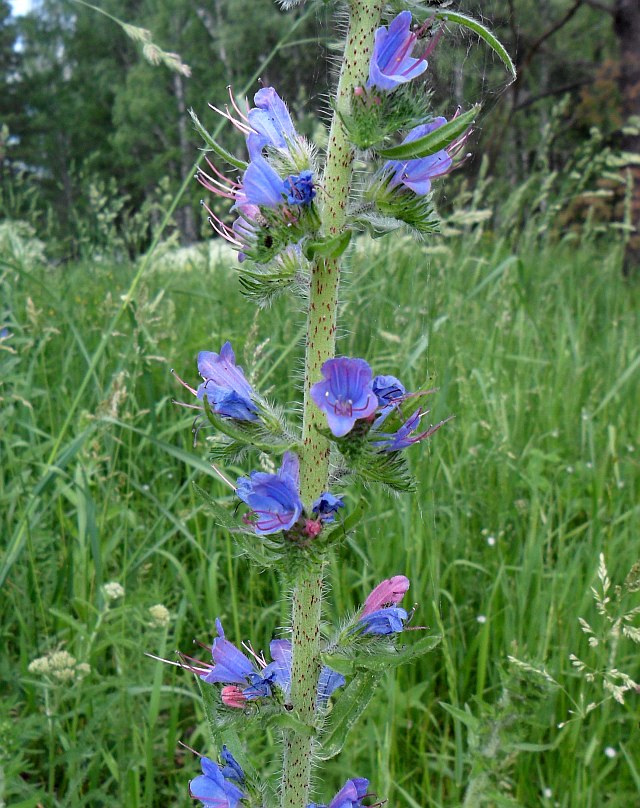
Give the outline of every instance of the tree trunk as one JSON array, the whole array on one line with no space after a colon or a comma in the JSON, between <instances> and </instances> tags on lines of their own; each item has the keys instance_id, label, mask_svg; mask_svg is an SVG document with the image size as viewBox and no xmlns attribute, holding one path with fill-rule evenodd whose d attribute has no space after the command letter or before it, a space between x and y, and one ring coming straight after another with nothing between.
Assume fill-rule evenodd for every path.
<instances>
[{"instance_id":1,"label":"tree trunk","mask_svg":"<svg viewBox=\"0 0 640 808\"><path fill-rule=\"evenodd\" d=\"M193 146L190 142L187 127L187 114L183 81L183 77L176 72L173 76L173 87L177 105L178 115L178 130L180 161L180 176L183 180L193 169ZM176 217L179 224L183 239L188 244L193 244L197 239L197 233L193 210L189 203L178 211Z\"/></svg>"},{"instance_id":2,"label":"tree trunk","mask_svg":"<svg viewBox=\"0 0 640 808\"><path fill-rule=\"evenodd\" d=\"M622 100L622 112L625 123L631 116L640 116L640 0L616 0L614 10L614 28L620 48L620 73L619 84ZM633 179L632 202L632 223L635 229L628 241L624 259L623 271L625 275L637 274L640 266L640 165L630 165ZM636 124L636 134L627 134L623 136L622 146L624 150L636 154L640 154L640 135Z\"/></svg>"}]
</instances>

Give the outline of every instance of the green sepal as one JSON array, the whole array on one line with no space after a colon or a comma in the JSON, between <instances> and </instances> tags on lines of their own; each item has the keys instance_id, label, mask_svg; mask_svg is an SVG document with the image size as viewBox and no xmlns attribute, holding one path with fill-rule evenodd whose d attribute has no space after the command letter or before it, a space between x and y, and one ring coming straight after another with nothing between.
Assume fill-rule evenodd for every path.
<instances>
[{"instance_id":1,"label":"green sepal","mask_svg":"<svg viewBox=\"0 0 640 808\"><path fill-rule=\"evenodd\" d=\"M317 431L334 444L338 449L345 460L349 471L367 482L382 483L394 491L402 493L414 491L416 486L414 477L410 472L406 459L400 451L390 452L377 451L371 444L366 434L358 435L355 429L347 435L337 439L329 429L321 427L316 427ZM360 422L362 428L367 428L368 424Z\"/></svg>"},{"instance_id":2,"label":"green sepal","mask_svg":"<svg viewBox=\"0 0 640 808\"><path fill-rule=\"evenodd\" d=\"M253 263L252 269L248 269L245 262L241 264L238 272L242 293L262 307L269 305L275 298L284 292L289 291L302 298L307 292L310 273L310 264L298 249L292 248L286 248L279 253L266 265Z\"/></svg>"},{"instance_id":3,"label":"green sepal","mask_svg":"<svg viewBox=\"0 0 640 808\"><path fill-rule=\"evenodd\" d=\"M264 307L268 305L277 297L284 292L291 290L295 287L296 279L296 273L283 268L279 268L275 270L266 269L262 271L251 271L243 267L239 274L239 279L242 295L255 301L259 306Z\"/></svg>"},{"instance_id":4,"label":"green sepal","mask_svg":"<svg viewBox=\"0 0 640 808\"><path fill-rule=\"evenodd\" d=\"M323 663L340 673L348 675L357 670L366 670L380 673L414 660L433 650L441 641L441 635L427 635L416 642L398 649L387 648L383 650L369 649L367 653L350 656L340 653L326 654L322 656Z\"/></svg>"},{"instance_id":5,"label":"green sepal","mask_svg":"<svg viewBox=\"0 0 640 808\"><path fill-rule=\"evenodd\" d=\"M416 490L416 482L409 469L407 461L403 454L399 451L393 452L377 452L369 448L368 450L357 456L352 463L351 469L362 479L367 482L381 483L399 493L408 493Z\"/></svg>"},{"instance_id":6,"label":"green sepal","mask_svg":"<svg viewBox=\"0 0 640 808\"><path fill-rule=\"evenodd\" d=\"M325 258L334 259L339 258L346 250L351 240L352 232L349 228L334 237L315 241L308 241L303 248L303 253L306 258L310 260L317 256Z\"/></svg>"},{"instance_id":7,"label":"green sepal","mask_svg":"<svg viewBox=\"0 0 640 808\"><path fill-rule=\"evenodd\" d=\"M383 149L377 149L379 155L385 158L396 160L403 160L423 158L444 149L459 137L465 133L474 122L481 106L477 103L471 109L439 127L429 134L410 142Z\"/></svg>"},{"instance_id":8,"label":"green sepal","mask_svg":"<svg viewBox=\"0 0 640 808\"><path fill-rule=\"evenodd\" d=\"M340 753L350 731L361 716L371 700L383 674L370 671L363 671L358 673L334 703L331 711L327 718L321 738L320 746L316 753L318 758L322 760L327 760L334 757Z\"/></svg>"},{"instance_id":9,"label":"green sepal","mask_svg":"<svg viewBox=\"0 0 640 808\"><path fill-rule=\"evenodd\" d=\"M366 195L373 200L377 210L361 211L357 216L357 221L365 227L373 238L379 238L400 228L406 229L415 239L423 239L427 236L438 234L440 230L440 222L434 210L429 196L420 196L409 190L377 193L377 188L382 187L378 184Z\"/></svg>"},{"instance_id":10,"label":"green sepal","mask_svg":"<svg viewBox=\"0 0 640 808\"><path fill-rule=\"evenodd\" d=\"M206 130L199 120L193 109L189 109L189 113L193 121L195 128L210 149L227 162L239 170L246 170L248 163L237 158L217 143L213 137Z\"/></svg>"},{"instance_id":11,"label":"green sepal","mask_svg":"<svg viewBox=\"0 0 640 808\"><path fill-rule=\"evenodd\" d=\"M475 19L454 11L442 10L435 13L435 18L459 24L467 28L475 33L491 47L501 60L512 76L512 80L516 78L517 74L515 66L506 49L492 32Z\"/></svg>"},{"instance_id":12,"label":"green sepal","mask_svg":"<svg viewBox=\"0 0 640 808\"><path fill-rule=\"evenodd\" d=\"M252 448L262 452L281 454L296 447L296 441L287 430L285 425L272 410L259 400L253 400L258 409L259 421L244 421L220 416L212 410L206 394L203 398L203 405L205 413L210 423L221 433L231 440L231 444L224 444L218 447L212 447L212 452L218 456L228 457L231 447L236 455L244 448Z\"/></svg>"},{"instance_id":13,"label":"green sepal","mask_svg":"<svg viewBox=\"0 0 640 808\"><path fill-rule=\"evenodd\" d=\"M406 84L391 92L378 91L376 87L366 90L362 89L362 95L352 95L350 114L337 113L344 126L350 141L358 148L365 150L383 142L386 138L403 129L412 128L430 118L429 107L430 92L416 93L413 87Z\"/></svg>"}]
</instances>

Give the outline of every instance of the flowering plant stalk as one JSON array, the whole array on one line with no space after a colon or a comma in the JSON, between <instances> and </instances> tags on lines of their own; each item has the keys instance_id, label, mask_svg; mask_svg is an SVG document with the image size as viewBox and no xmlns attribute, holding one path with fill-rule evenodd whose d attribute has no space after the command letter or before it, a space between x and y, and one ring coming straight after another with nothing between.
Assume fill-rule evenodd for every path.
<instances>
[{"instance_id":1,"label":"flowering plant stalk","mask_svg":"<svg viewBox=\"0 0 640 808\"><path fill-rule=\"evenodd\" d=\"M227 638L219 618L207 660L180 655L177 664L198 676L215 746L213 758L202 757L202 774L191 781L190 794L204 805L327 808L312 801L312 770L341 751L348 733L368 704L384 671L434 649L439 637L423 633L406 645L398 640L414 614L400 605L411 583L403 574L392 574L373 589L362 608L331 632L322 627L325 560L357 525L360 509L348 506L335 481L356 478L400 491L413 489L404 450L432 436L444 423L424 424L433 390L408 391L394 375L375 375L365 358L336 356L336 320L341 264L353 233L371 230L377 235L402 228L420 239L438 229L430 197L432 181L458 166L477 109L454 113L451 120L430 115L420 83L449 13L423 9L419 20L407 9L383 21L384 0L350 0L348 29L324 165L320 166L315 149L297 132L286 105L271 86L258 90L251 108L230 95L231 105L217 111L245 135L248 160L229 154L194 120L209 149L206 168L198 170L197 179L205 189L228 200L235 220L229 225L204 202L213 229L238 250L239 276L244 292L262 304L286 290L306 301L307 323L301 425L292 424L250 384L228 341L217 351L205 350L198 355L199 387L180 381L196 400L184 405L198 410L198 425L216 428L211 453L218 462L243 462L257 450L274 458L271 470L254 470L234 481L218 471L246 509L241 519L202 492L219 522L254 562L278 569L291 596L290 635L270 642L269 657L244 642L242 650ZM282 774L278 785L266 784L244 756L237 730L252 726L258 732L272 724L282 736ZM376 803L367 778L349 777L328 808L355 808ZM357 195L352 178L355 156L371 162L370 182ZM490 32L459 14L456 22L470 26L502 56ZM230 166L230 177L221 170L220 163Z\"/></svg>"}]
</instances>

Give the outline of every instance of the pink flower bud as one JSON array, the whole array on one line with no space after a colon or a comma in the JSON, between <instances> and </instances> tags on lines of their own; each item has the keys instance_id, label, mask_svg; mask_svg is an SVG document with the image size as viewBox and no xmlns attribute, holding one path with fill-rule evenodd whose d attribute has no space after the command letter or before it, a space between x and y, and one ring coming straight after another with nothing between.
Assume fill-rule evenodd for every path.
<instances>
[{"instance_id":1,"label":"pink flower bud","mask_svg":"<svg viewBox=\"0 0 640 808\"><path fill-rule=\"evenodd\" d=\"M361 616L361 618L386 606L398 604L402 599L409 588L410 582L406 576L400 575L396 575L389 579L384 580L374 588L367 598Z\"/></svg>"},{"instance_id":2,"label":"pink flower bud","mask_svg":"<svg viewBox=\"0 0 640 808\"><path fill-rule=\"evenodd\" d=\"M224 705L228 707L242 709L245 707L247 700L242 691L237 685L227 685L221 689L221 698Z\"/></svg>"},{"instance_id":3,"label":"pink flower bud","mask_svg":"<svg viewBox=\"0 0 640 808\"><path fill-rule=\"evenodd\" d=\"M309 538L314 538L318 536L322 529L322 523L320 520L306 519L305 524L304 532Z\"/></svg>"}]
</instances>

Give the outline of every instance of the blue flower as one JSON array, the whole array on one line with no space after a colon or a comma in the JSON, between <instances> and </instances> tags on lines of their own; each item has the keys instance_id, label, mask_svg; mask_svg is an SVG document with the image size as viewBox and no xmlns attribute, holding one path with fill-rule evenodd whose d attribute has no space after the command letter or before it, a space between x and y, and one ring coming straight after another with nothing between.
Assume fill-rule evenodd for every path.
<instances>
[{"instance_id":1,"label":"blue flower","mask_svg":"<svg viewBox=\"0 0 640 808\"><path fill-rule=\"evenodd\" d=\"M390 375L378 375L373 380L372 387L373 391L376 396L383 413L391 410L397 402L402 402L406 392L404 385L395 377Z\"/></svg>"},{"instance_id":2,"label":"blue flower","mask_svg":"<svg viewBox=\"0 0 640 808\"><path fill-rule=\"evenodd\" d=\"M383 421L386 414L382 415L374 425L370 437L373 446L383 452L393 452L402 450L430 437L448 421L453 415L447 418L423 431L417 432L421 417L430 411L418 407L395 432L387 433L380 431L379 427Z\"/></svg>"},{"instance_id":3,"label":"blue flower","mask_svg":"<svg viewBox=\"0 0 640 808\"><path fill-rule=\"evenodd\" d=\"M247 135L247 145L251 161L261 155L263 147L269 147L288 153L293 144L297 142L297 135L287 107L272 86L259 90L253 98L257 108L252 108L248 114L248 122L252 130Z\"/></svg>"},{"instance_id":4,"label":"blue flower","mask_svg":"<svg viewBox=\"0 0 640 808\"><path fill-rule=\"evenodd\" d=\"M244 782L244 775L242 770L224 746L222 755L226 765L223 767L206 757L201 757L201 765L203 774L193 779L189 785L190 796L201 801L203 805L209 808L213 805L217 808L235 808L246 795L233 781ZM234 762L230 767L229 759Z\"/></svg>"},{"instance_id":5,"label":"blue flower","mask_svg":"<svg viewBox=\"0 0 640 808\"><path fill-rule=\"evenodd\" d=\"M325 666L321 669L318 684L316 705L320 707L326 706L329 698L335 690L345 685L346 680L344 676L328 667L329 666Z\"/></svg>"},{"instance_id":6,"label":"blue flower","mask_svg":"<svg viewBox=\"0 0 640 808\"><path fill-rule=\"evenodd\" d=\"M362 634L375 634L386 635L401 632L408 617L407 611L399 607L387 607L371 612L359 619L358 624Z\"/></svg>"},{"instance_id":7,"label":"blue flower","mask_svg":"<svg viewBox=\"0 0 640 808\"><path fill-rule=\"evenodd\" d=\"M243 770L225 745L222 745L221 756L224 765L221 765L221 771L224 777L228 779L233 779L240 783L244 783L245 777Z\"/></svg>"},{"instance_id":8,"label":"blue flower","mask_svg":"<svg viewBox=\"0 0 640 808\"><path fill-rule=\"evenodd\" d=\"M350 432L357 420L366 418L374 413L379 405L372 388L372 372L367 362L358 358L339 357L325 361L321 369L324 379L311 386L311 397L318 407L326 412L329 428L336 437L342 437Z\"/></svg>"},{"instance_id":9,"label":"blue flower","mask_svg":"<svg viewBox=\"0 0 640 808\"><path fill-rule=\"evenodd\" d=\"M313 504L312 509L312 513L326 523L334 521L335 515L339 509L344 507L344 503L341 496L336 496L328 492L324 492Z\"/></svg>"},{"instance_id":10,"label":"blue flower","mask_svg":"<svg viewBox=\"0 0 640 808\"><path fill-rule=\"evenodd\" d=\"M213 412L224 417L252 421L258 419L258 410L252 399L253 391L244 374L243 369L235 364L235 355L228 340L222 347L219 354L207 351L201 351L198 355L197 363L199 372L204 381L198 388L196 394L199 399L206 397Z\"/></svg>"},{"instance_id":11,"label":"blue flower","mask_svg":"<svg viewBox=\"0 0 640 808\"><path fill-rule=\"evenodd\" d=\"M252 471L249 478L243 477L238 479L236 495L249 506L256 535L267 535L291 529L301 516L303 507L299 494L299 461L295 454L288 452L284 455L281 467L276 474Z\"/></svg>"},{"instance_id":12,"label":"blue flower","mask_svg":"<svg viewBox=\"0 0 640 808\"><path fill-rule=\"evenodd\" d=\"M427 68L428 64L425 58L412 58L411 53L418 35L410 30L413 15L408 11L402 11L387 27L383 26L376 30L373 56L370 63L369 78L367 84L368 88L375 87L382 90L391 91L401 84L405 83L421 75Z\"/></svg>"},{"instance_id":13,"label":"blue flower","mask_svg":"<svg viewBox=\"0 0 640 808\"><path fill-rule=\"evenodd\" d=\"M284 182L284 188L289 204L305 206L310 205L316 194L311 171L306 170L297 175L290 175Z\"/></svg>"},{"instance_id":14,"label":"blue flower","mask_svg":"<svg viewBox=\"0 0 640 808\"><path fill-rule=\"evenodd\" d=\"M369 780L362 778L354 778L347 781L340 791L335 796L328 806L314 803L307 806L307 808L361 808L363 799L367 796L367 791L369 784Z\"/></svg>"},{"instance_id":15,"label":"blue flower","mask_svg":"<svg viewBox=\"0 0 640 808\"><path fill-rule=\"evenodd\" d=\"M387 161L380 172L387 177L387 189L391 190L400 186L407 188L420 196L426 195L431 190L431 180L449 173L454 165L450 152L456 152L464 140L459 139L448 147L426 157L404 161ZM440 116L430 123L420 125L411 130L402 142L409 143L430 133L447 123L446 118Z\"/></svg>"},{"instance_id":16,"label":"blue flower","mask_svg":"<svg viewBox=\"0 0 640 808\"><path fill-rule=\"evenodd\" d=\"M221 622L217 617L216 626L218 636L214 639L211 651L214 664L204 673L199 674L206 683L219 683L245 685L249 682L253 684L260 684L254 679L257 674L254 664L232 643L226 639Z\"/></svg>"},{"instance_id":17,"label":"blue flower","mask_svg":"<svg viewBox=\"0 0 640 808\"><path fill-rule=\"evenodd\" d=\"M237 191L235 207L249 204L267 207L276 207L282 203L285 190L284 182L277 172L261 155L257 155L249 164L244 174L241 188Z\"/></svg>"}]
</instances>

